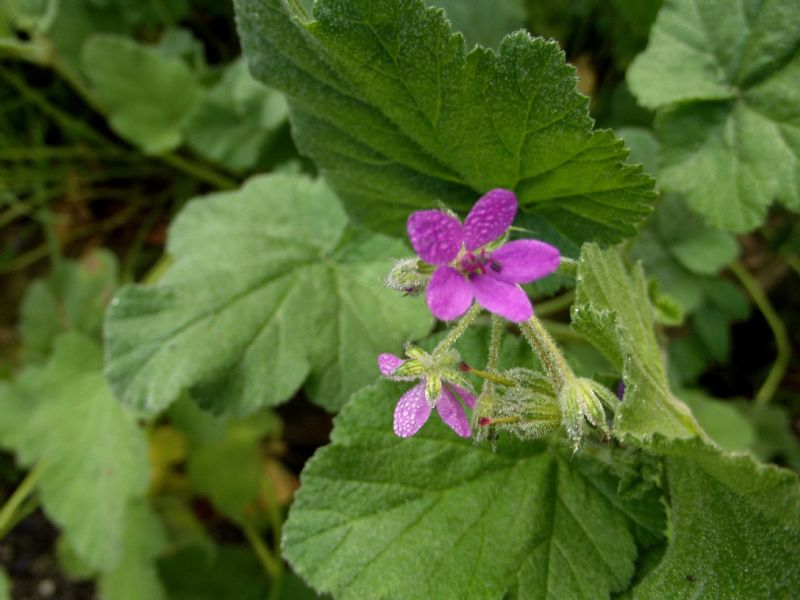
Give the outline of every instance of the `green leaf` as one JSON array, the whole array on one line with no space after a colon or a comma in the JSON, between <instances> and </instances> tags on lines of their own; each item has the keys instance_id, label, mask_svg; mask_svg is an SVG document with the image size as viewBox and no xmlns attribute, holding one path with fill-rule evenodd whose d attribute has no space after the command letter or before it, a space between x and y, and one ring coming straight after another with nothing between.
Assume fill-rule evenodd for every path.
<instances>
[{"instance_id":1,"label":"green leaf","mask_svg":"<svg viewBox=\"0 0 800 600\"><path fill-rule=\"evenodd\" d=\"M126 510L130 500L143 494L147 485L149 470L146 444L143 435L130 415L124 412L111 393L101 371L102 359L100 349L93 341L78 333L64 333L55 340L54 353L45 366L27 368L13 385L0 389L0 444L16 451L18 460L25 466L39 465L41 472L38 488L45 511L67 534L74 549L87 565L102 570L112 569L120 560Z\"/></svg>"},{"instance_id":2,"label":"green leaf","mask_svg":"<svg viewBox=\"0 0 800 600\"><path fill-rule=\"evenodd\" d=\"M149 48L123 36L101 34L90 37L82 47L82 66L107 114L111 127L122 137L139 147L147 154L157 154L173 150L182 143L184 125L201 98L199 86L189 68L180 59L168 57L153 48Z\"/></svg>"},{"instance_id":3,"label":"green leaf","mask_svg":"<svg viewBox=\"0 0 800 600\"><path fill-rule=\"evenodd\" d=\"M99 340L105 307L112 297L117 284L117 262L113 254L106 250L100 249L91 252L79 262L67 261L60 263L47 278L34 281L28 288L22 301L19 330L22 339L24 362L29 363L42 363L52 354L54 341L59 334L66 331L76 331Z\"/></svg>"},{"instance_id":4,"label":"green leaf","mask_svg":"<svg viewBox=\"0 0 800 600\"><path fill-rule=\"evenodd\" d=\"M711 224L734 232L749 231L762 223L769 205L776 200L793 210L800 210L800 109L800 57L795 50L800 42L800 5L794 0L745 1L732 9L729 0L667 0L655 23L647 51L639 56L627 74L633 92L645 106L660 110L655 126L663 145L660 183L667 189L684 192L692 209L703 215Z\"/></svg>"},{"instance_id":5,"label":"green leaf","mask_svg":"<svg viewBox=\"0 0 800 600\"><path fill-rule=\"evenodd\" d=\"M187 139L191 148L200 155L235 172L240 172L253 167L278 128L286 123L288 109L283 95L254 80L249 73L243 60L238 60L227 67L221 79L207 94L187 125Z\"/></svg>"},{"instance_id":6,"label":"green leaf","mask_svg":"<svg viewBox=\"0 0 800 600\"><path fill-rule=\"evenodd\" d=\"M800 544L800 485L796 474L770 466L760 465L747 455L728 455L698 440L666 442L662 440L653 445L656 452L666 455L665 472L671 506L671 526L670 541L662 560L633 591L633 598L789 598L794 596L800 584L800 572L797 568L797 549Z\"/></svg>"},{"instance_id":7,"label":"green leaf","mask_svg":"<svg viewBox=\"0 0 800 600\"><path fill-rule=\"evenodd\" d=\"M622 374L625 385L624 399L615 419L615 432L621 436L630 436L641 441L659 432L669 438L695 436L701 432L687 407L671 393L662 354L655 335L653 312L650 303L646 279L640 263L628 272L617 249L600 250L596 245L586 244L583 249L578 267L578 282L575 302L571 310L573 327L601 351Z\"/></svg>"},{"instance_id":8,"label":"green leaf","mask_svg":"<svg viewBox=\"0 0 800 600\"><path fill-rule=\"evenodd\" d=\"M401 235L410 210L436 207L438 199L464 213L484 191L497 187L513 189L520 199L521 224L573 255L584 240L612 243L631 236L653 203L652 180L637 167L622 164L628 153L611 131L593 131L586 98L576 91L575 72L556 43L518 32L504 38L497 52L479 47L467 53L462 35L453 33L441 10L427 7L419 0L320 0L314 4L314 22L300 15L291 3L280 0L236 0L240 38L254 76L285 92L289 98L294 136L300 150L314 159L356 220L393 235Z\"/></svg>"},{"instance_id":9,"label":"green leaf","mask_svg":"<svg viewBox=\"0 0 800 600\"><path fill-rule=\"evenodd\" d=\"M461 0L426 0L426 4L443 8L448 19L452 24L454 29L462 33L469 47L478 44L491 48L497 46L507 33L525 28L526 10L523 0L491 0L483 2L465 2Z\"/></svg>"},{"instance_id":10,"label":"green leaf","mask_svg":"<svg viewBox=\"0 0 800 600\"><path fill-rule=\"evenodd\" d=\"M376 356L410 339L424 336L433 322L422 300L404 298L380 284L391 265L390 260L408 253L404 245L385 237L352 230L335 196L321 183L296 176L276 175L254 178L238 191L217 194L191 202L172 224L167 248L175 262L156 287L130 286L122 289L107 313L107 373L118 396L128 405L151 412L162 410L190 388L194 399L218 412L247 413L265 405L275 405L291 397L305 380L313 401L330 410L337 410L352 392L377 377Z\"/></svg>"},{"instance_id":11,"label":"green leaf","mask_svg":"<svg viewBox=\"0 0 800 600\"><path fill-rule=\"evenodd\" d=\"M632 245L632 255L642 260L649 274L657 280L661 288L676 299L687 313L694 312L704 301L710 280L708 276L717 273L737 257L738 246L734 237L727 233L708 227L687 209L682 199L674 194L668 194L662 197L639 237Z\"/></svg>"},{"instance_id":12,"label":"green leaf","mask_svg":"<svg viewBox=\"0 0 800 600\"><path fill-rule=\"evenodd\" d=\"M726 451L744 451L750 449L755 440L755 433L754 428L750 423L731 402L723 401L709 396L700 390L684 390L678 393L681 398L691 409L698 422L715 442Z\"/></svg>"},{"instance_id":13,"label":"green leaf","mask_svg":"<svg viewBox=\"0 0 800 600\"><path fill-rule=\"evenodd\" d=\"M17 28L30 32L42 32L47 30L50 26L55 18L59 8L59 0L5 0L3 7L0 9L7 15Z\"/></svg>"},{"instance_id":14,"label":"green leaf","mask_svg":"<svg viewBox=\"0 0 800 600\"><path fill-rule=\"evenodd\" d=\"M170 600L218 600L222 599L241 600L261 600L268 597L268 585L262 568L251 551L243 547L231 546L215 546L211 555L200 548L189 547L161 560L159 564L159 571L164 581Z\"/></svg>"},{"instance_id":15,"label":"green leaf","mask_svg":"<svg viewBox=\"0 0 800 600\"><path fill-rule=\"evenodd\" d=\"M678 242L671 247L671 251L683 266L695 273L712 275L718 272L737 257L738 251L738 246L734 238L723 231L708 229Z\"/></svg>"},{"instance_id":16,"label":"green leaf","mask_svg":"<svg viewBox=\"0 0 800 600\"><path fill-rule=\"evenodd\" d=\"M229 422L224 437L202 444L195 444L190 452L187 467L190 483L194 491L209 498L216 508L235 521L241 522L245 520L247 507L257 499L263 474L260 446L261 439L276 427L276 417L269 413L260 413L244 420Z\"/></svg>"},{"instance_id":17,"label":"green leaf","mask_svg":"<svg viewBox=\"0 0 800 600\"><path fill-rule=\"evenodd\" d=\"M103 600L166 600L167 596L158 574L156 560L166 545L166 535L157 516L148 505L142 502L132 503L127 513L125 533L122 544L122 558L118 566L112 571L101 575L98 582L99 593Z\"/></svg>"},{"instance_id":18,"label":"green leaf","mask_svg":"<svg viewBox=\"0 0 800 600\"><path fill-rule=\"evenodd\" d=\"M307 465L284 532L284 554L300 575L320 591L331 592L338 598L503 598L506 593L519 598L595 598L623 589L631 577L636 550L627 517L615 507L616 499L574 467L581 460L541 444L523 443L509 439L501 440L496 450L455 437L435 416L413 438L399 439L392 432L392 406L407 385L383 382L357 393L336 419L331 445L319 451Z\"/></svg>"}]
</instances>

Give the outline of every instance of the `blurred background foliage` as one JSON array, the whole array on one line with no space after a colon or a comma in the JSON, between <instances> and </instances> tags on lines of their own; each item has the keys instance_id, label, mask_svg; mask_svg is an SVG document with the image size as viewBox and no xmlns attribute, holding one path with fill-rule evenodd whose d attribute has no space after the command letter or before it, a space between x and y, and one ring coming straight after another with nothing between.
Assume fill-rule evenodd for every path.
<instances>
[{"instance_id":1,"label":"blurred background foliage","mask_svg":"<svg viewBox=\"0 0 800 600\"><path fill-rule=\"evenodd\" d=\"M104 426L127 433L90 443L89 458L102 464L101 453L124 437L133 456L142 447L142 481L122 480L107 494L128 500L128 529L119 532L121 559L106 560L79 517L51 499L80 493L93 479L42 480L42 465L58 465L82 433L86 415L68 418L77 398L86 397L85 377L100 381L103 310L120 283L158 278L168 223L189 198L208 191L234 189L251 174L281 171L315 173L314 164L298 155L291 139L287 107L282 95L251 78L241 57L230 3L207 0L6 0L0 7L0 310L0 443L8 451L0 456L0 488L6 503L0 511L0 560L16 598L125 598L316 598L288 569L279 556L281 526L305 460L327 440L331 417L299 395L287 405L237 420L215 417L183 399L157 420L137 424L114 412L114 398L106 388L88 400L109 410ZM708 226L674 194L663 194L656 210L629 248L631 258L642 260L652 280L652 297L668 296L661 334L668 345L672 384L714 438L726 449L750 450L763 459L800 469L800 360L789 348L800 346L800 228L795 217L775 208L762 228L738 237ZM483 2L437 0L469 45L496 46L505 33L521 28L558 41L578 73L580 90L591 97L591 111L599 126L614 128L649 172L657 176L659 144L652 132L653 114L638 105L625 84L625 73L635 56L644 49L660 0L494 0ZM598 356L566 328L568 302L540 305L578 370L592 371ZM65 373L54 360L62 352L82 364ZM770 395L762 402L737 397L744 390ZM41 510L61 516L57 529ZM52 443L38 443L52 426ZM763 392L765 379L775 388Z\"/></svg>"}]
</instances>

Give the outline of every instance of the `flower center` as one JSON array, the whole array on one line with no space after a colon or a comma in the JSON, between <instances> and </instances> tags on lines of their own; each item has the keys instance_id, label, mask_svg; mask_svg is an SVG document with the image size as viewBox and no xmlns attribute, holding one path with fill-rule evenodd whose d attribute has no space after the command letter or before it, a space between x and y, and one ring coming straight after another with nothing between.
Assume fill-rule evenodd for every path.
<instances>
[{"instance_id":1,"label":"flower center","mask_svg":"<svg viewBox=\"0 0 800 600\"><path fill-rule=\"evenodd\" d=\"M492 260L490 252L482 248L479 252L467 251L461 254L456 260L455 265L458 270L469 278L486 274L489 269L498 273L501 271L501 265L496 261Z\"/></svg>"}]
</instances>

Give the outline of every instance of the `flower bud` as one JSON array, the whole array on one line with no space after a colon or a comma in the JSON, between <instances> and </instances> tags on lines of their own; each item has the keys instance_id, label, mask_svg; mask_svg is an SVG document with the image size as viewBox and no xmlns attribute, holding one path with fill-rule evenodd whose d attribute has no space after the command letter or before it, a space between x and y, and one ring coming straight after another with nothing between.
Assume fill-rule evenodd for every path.
<instances>
[{"instance_id":1,"label":"flower bud","mask_svg":"<svg viewBox=\"0 0 800 600\"><path fill-rule=\"evenodd\" d=\"M425 264L416 257L398 260L389 273L385 281L385 285L390 288L406 293L408 295L415 296L421 294L426 288L431 275Z\"/></svg>"},{"instance_id":2,"label":"flower bud","mask_svg":"<svg viewBox=\"0 0 800 600\"><path fill-rule=\"evenodd\" d=\"M562 411L563 418L562 423L569 437L577 447L583 435L584 419L588 421L591 425L608 434L608 427L606 421L606 415L601 400L595 390L596 384L591 379L579 378L573 380L563 387L558 396L558 401Z\"/></svg>"}]
</instances>

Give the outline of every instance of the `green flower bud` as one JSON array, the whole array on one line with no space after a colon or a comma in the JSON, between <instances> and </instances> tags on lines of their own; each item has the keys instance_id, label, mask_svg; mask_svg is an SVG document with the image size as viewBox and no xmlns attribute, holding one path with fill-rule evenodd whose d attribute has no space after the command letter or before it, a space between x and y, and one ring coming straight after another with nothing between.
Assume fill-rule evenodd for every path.
<instances>
[{"instance_id":1,"label":"green flower bud","mask_svg":"<svg viewBox=\"0 0 800 600\"><path fill-rule=\"evenodd\" d=\"M385 281L386 286L413 296L421 294L426 288L431 276L430 268L417 258L413 257L397 261L394 266L390 271Z\"/></svg>"}]
</instances>

